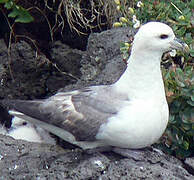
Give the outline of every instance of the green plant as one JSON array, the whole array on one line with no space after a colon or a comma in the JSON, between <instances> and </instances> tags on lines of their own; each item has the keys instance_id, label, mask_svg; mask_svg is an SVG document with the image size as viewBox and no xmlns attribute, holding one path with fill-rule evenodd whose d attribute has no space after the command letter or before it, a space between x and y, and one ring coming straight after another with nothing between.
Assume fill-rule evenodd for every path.
<instances>
[{"instance_id":1,"label":"green plant","mask_svg":"<svg viewBox=\"0 0 194 180\"><path fill-rule=\"evenodd\" d=\"M24 8L16 4L14 0L0 0L0 3L3 4L4 4L4 6L6 9L11 11L8 15L8 17L15 18L15 22L26 23L32 22L33 20L33 18L28 11L29 10L27 10Z\"/></svg>"},{"instance_id":2,"label":"green plant","mask_svg":"<svg viewBox=\"0 0 194 180\"><path fill-rule=\"evenodd\" d=\"M137 0L131 1L124 1L114 0L117 5L117 10L121 13L122 17L119 18L119 22L116 22L113 26L117 27L124 26L129 26L137 29L140 25L149 21L160 21L169 24L173 29L176 35L180 38L180 37L189 45L190 49L189 53L177 52L176 57L171 57L168 55L162 58L166 60L162 64L163 73L170 113L169 122L166 132L161 140L156 146L171 154L173 154L179 158L184 158L189 156L194 153L194 83L194 70L192 60L194 56L194 51L193 47L194 45L193 36L194 32L192 14L192 10L194 7L194 1L192 0L188 1L178 0L171 2L162 0L138 1ZM121 45L121 51L125 60L128 58L130 49L130 43L124 42ZM173 63L173 59L175 63Z\"/></svg>"},{"instance_id":3,"label":"green plant","mask_svg":"<svg viewBox=\"0 0 194 180\"><path fill-rule=\"evenodd\" d=\"M159 145L163 150L171 154L175 154L178 158L184 158L194 153L194 96L194 69L192 65L185 65L185 68L183 70L175 65L171 68L163 71L165 83L167 97L169 105L170 114L168 126L166 131L164 137Z\"/></svg>"}]
</instances>

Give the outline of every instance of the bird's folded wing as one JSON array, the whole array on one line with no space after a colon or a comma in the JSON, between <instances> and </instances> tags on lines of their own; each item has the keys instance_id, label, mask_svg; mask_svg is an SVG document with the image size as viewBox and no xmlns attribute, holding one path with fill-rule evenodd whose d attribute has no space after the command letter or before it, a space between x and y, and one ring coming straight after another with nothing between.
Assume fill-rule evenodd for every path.
<instances>
[{"instance_id":1,"label":"bird's folded wing","mask_svg":"<svg viewBox=\"0 0 194 180\"><path fill-rule=\"evenodd\" d=\"M116 114L118 110L118 105L117 100L113 98L111 101L109 98L109 94L107 97L107 88L104 89L104 86L96 88L90 88L79 91L65 92L60 92L46 100L32 101L27 101L15 100L17 101L3 100L2 102L5 106L9 106L10 108L14 110L22 113L26 116L34 118L40 121L33 124L38 124L42 121L46 123L54 129L53 126L60 127L59 134L64 130L65 133L68 132L74 136L69 136L70 138L76 138L76 141L93 141L101 125L106 122L108 118ZM54 131L53 133L57 135ZM73 139L70 141L74 141Z\"/></svg>"},{"instance_id":2,"label":"bird's folded wing","mask_svg":"<svg viewBox=\"0 0 194 180\"><path fill-rule=\"evenodd\" d=\"M90 149L95 148L100 146L104 146L104 143L96 141L92 142L88 141L77 141L73 135L69 132L63 129L56 126L43 121L41 121L37 119L31 117L19 112L12 110L10 110L9 113L14 116L19 118L24 119L29 122L48 131L49 132L59 137L65 141L77 146L81 147L83 149Z\"/></svg>"}]
</instances>

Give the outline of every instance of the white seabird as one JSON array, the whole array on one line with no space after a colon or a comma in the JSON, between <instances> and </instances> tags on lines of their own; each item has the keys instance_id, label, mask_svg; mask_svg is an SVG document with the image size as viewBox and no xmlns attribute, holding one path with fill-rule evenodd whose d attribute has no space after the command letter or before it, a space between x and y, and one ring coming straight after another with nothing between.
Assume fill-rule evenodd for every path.
<instances>
[{"instance_id":1,"label":"white seabird","mask_svg":"<svg viewBox=\"0 0 194 180\"><path fill-rule=\"evenodd\" d=\"M47 131L33 124L28 122L23 119L16 116L15 117L10 116L7 111L5 111L0 107L1 108L0 113L1 117L1 121L4 121L0 123L0 134L8 136L10 136L15 139L23 140L31 142L34 142L43 143L55 145L56 143L56 142L55 138L50 135ZM11 124L10 122L11 120Z\"/></svg>"},{"instance_id":2,"label":"white seabird","mask_svg":"<svg viewBox=\"0 0 194 180\"><path fill-rule=\"evenodd\" d=\"M43 129L34 125L30 123L25 121L25 120L20 118L16 116L12 118L12 124L10 128L8 129L6 129L6 133L3 134L15 138L13 139L24 140L31 142L35 142L42 143L52 144L55 145L56 143L55 139L51 137L49 133Z\"/></svg>"},{"instance_id":3,"label":"white seabird","mask_svg":"<svg viewBox=\"0 0 194 180\"><path fill-rule=\"evenodd\" d=\"M175 49L183 50L189 47L174 36L173 30L167 25L159 22L149 22L141 27L135 36L130 57L128 61L128 65L126 70L119 80L115 83L111 85L92 86L87 88L68 92L60 92L49 98L44 100L22 101L24 100L3 100L1 103L11 108L10 114L24 119L36 125L41 127L50 132L71 143L79 146L84 149L88 149L103 146L112 146L133 149L143 148L152 144L158 140L162 135L167 125L169 115L162 76L160 66L160 61L163 53Z\"/></svg>"}]
</instances>

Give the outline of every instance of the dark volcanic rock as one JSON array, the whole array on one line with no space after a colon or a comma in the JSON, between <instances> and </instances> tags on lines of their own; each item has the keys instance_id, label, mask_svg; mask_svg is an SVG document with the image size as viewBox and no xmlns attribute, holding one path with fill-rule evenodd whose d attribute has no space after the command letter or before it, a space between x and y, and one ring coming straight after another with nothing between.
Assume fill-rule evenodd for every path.
<instances>
[{"instance_id":1,"label":"dark volcanic rock","mask_svg":"<svg viewBox=\"0 0 194 180\"><path fill-rule=\"evenodd\" d=\"M185 163L185 167L188 171L194 175L194 157L190 157L192 158L188 158L183 162Z\"/></svg>"},{"instance_id":2,"label":"dark volcanic rock","mask_svg":"<svg viewBox=\"0 0 194 180\"><path fill-rule=\"evenodd\" d=\"M120 43L123 42L128 42L131 35L134 34L134 31L129 29L130 28L117 28L109 30L99 33L95 33L91 34L88 40L87 51L83 53L81 61L80 60L81 68L80 67L81 74L80 79L74 84L69 85L62 89L66 91L91 85L107 84L111 84L115 82L121 75L125 70L126 69L126 65L124 61L122 60L122 56L120 50Z\"/></svg>"},{"instance_id":3,"label":"dark volcanic rock","mask_svg":"<svg viewBox=\"0 0 194 180\"><path fill-rule=\"evenodd\" d=\"M50 51L51 59L49 59L44 55L40 53L37 57L37 53L30 45L23 41L16 43L11 46L11 56L9 57L7 53L7 48L3 40L0 41L0 82L1 80L0 95L1 98L11 98L28 99L43 98L55 93L59 89L64 87L68 90L74 88L98 84L109 84L115 82L125 70L126 65L122 60L120 49L120 42L129 40L128 37L133 32L126 28L114 29L98 33L91 34L88 42L87 51L84 52L79 50L73 49L66 45L65 45L58 41L53 44Z\"/></svg>"},{"instance_id":4,"label":"dark volcanic rock","mask_svg":"<svg viewBox=\"0 0 194 180\"><path fill-rule=\"evenodd\" d=\"M66 45L61 43L60 41L57 41L53 43L50 54L51 54L52 60L53 62L57 64L61 71L66 72L67 74L69 73L77 77L77 80L81 75L80 69L81 67L80 60L81 60L83 52L79 50L75 49L71 49L70 47Z\"/></svg>"},{"instance_id":5,"label":"dark volcanic rock","mask_svg":"<svg viewBox=\"0 0 194 180\"><path fill-rule=\"evenodd\" d=\"M53 59L49 60L43 55L36 57L36 53L26 42L20 42L13 45L11 52L11 60L7 55L7 48L4 43L0 40L0 82L1 80L0 95L1 98L8 98L33 99L39 97L44 97L54 93L61 87L65 87L64 90L68 90L93 84L109 84L115 82L125 70L126 66L122 59L119 49L120 41L128 41L129 29L115 29L96 34L92 34L88 41L87 51L83 52L78 50L73 50L59 42L55 42L52 47L50 55ZM104 153L98 153L88 154L80 149L67 148L66 144L63 148L57 146L45 144L31 143L20 140L15 140L9 137L0 134L0 179L10 180L11 179L17 180L26 179L52 179L70 179L74 180L87 179L97 180L144 179L162 180L167 179L184 180L190 180L194 178L187 170L192 174L193 166L193 159L187 159L184 164L174 157L155 151L148 150L144 152L143 160L139 161L122 157L112 152Z\"/></svg>"},{"instance_id":6,"label":"dark volcanic rock","mask_svg":"<svg viewBox=\"0 0 194 180\"><path fill-rule=\"evenodd\" d=\"M0 79L1 83L0 92L0 98L10 98L29 99L42 98L48 95L55 93L58 89L75 82L75 79L67 75L62 73L57 69L56 69L51 61L47 59L45 55L42 54L36 55L36 50L32 49L30 45L23 41L17 43L12 45L11 50L11 54L10 58L7 54L7 48L2 40L0 42L1 49L0 50Z\"/></svg>"},{"instance_id":7,"label":"dark volcanic rock","mask_svg":"<svg viewBox=\"0 0 194 180\"><path fill-rule=\"evenodd\" d=\"M60 180L67 179L77 180L94 179L100 179L104 180L113 179L117 180L124 179L155 179L162 180L167 179L186 180L190 180L194 178L194 176L190 175L183 167L183 164L178 160L172 157L152 151L148 151L145 153L146 157L143 161L134 161L134 160L116 156L112 153L106 154L96 153L92 154L88 154L79 149L70 150L66 150L56 146L44 144L32 143L20 140L13 140L12 138L0 135L0 179L6 179L4 180L13 179L17 180L20 179L60 179Z\"/></svg>"},{"instance_id":8,"label":"dark volcanic rock","mask_svg":"<svg viewBox=\"0 0 194 180\"><path fill-rule=\"evenodd\" d=\"M1 41L0 58L1 73L0 74L1 83L0 92L0 97L5 98L18 98L27 99L30 97L29 96L33 98L38 97L45 94L45 82L47 74L49 74L49 65L46 61L46 59L42 56L38 59L37 60L35 52L26 42L22 42L18 43L12 45L11 50L11 54L10 58L7 54L7 48L3 42L4 41Z\"/></svg>"},{"instance_id":9,"label":"dark volcanic rock","mask_svg":"<svg viewBox=\"0 0 194 180\"><path fill-rule=\"evenodd\" d=\"M121 75L124 71L126 67L126 65L122 59L122 58L120 50L120 43L123 42L128 42L129 40L129 36L135 32L133 31L128 28L117 28L109 30L99 33L97 33L91 34L88 40L87 50L87 54L83 57L81 62L82 66L81 70L83 75L81 80L92 81L91 85L92 84L110 84L116 81Z\"/></svg>"}]
</instances>

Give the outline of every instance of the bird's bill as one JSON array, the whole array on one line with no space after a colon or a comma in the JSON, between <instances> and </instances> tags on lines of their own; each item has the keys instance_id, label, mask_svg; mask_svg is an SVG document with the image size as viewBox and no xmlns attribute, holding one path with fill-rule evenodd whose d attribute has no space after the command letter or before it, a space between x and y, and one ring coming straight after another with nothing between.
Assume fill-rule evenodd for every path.
<instances>
[{"instance_id":1,"label":"bird's bill","mask_svg":"<svg viewBox=\"0 0 194 180\"><path fill-rule=\"evenodd\" d=\"M173 38L175 39L171 42L171 48L174 49L175 49L188 52L189 50L189 46L181 40L177 38Z\"/></svg>"}]
</instances>

